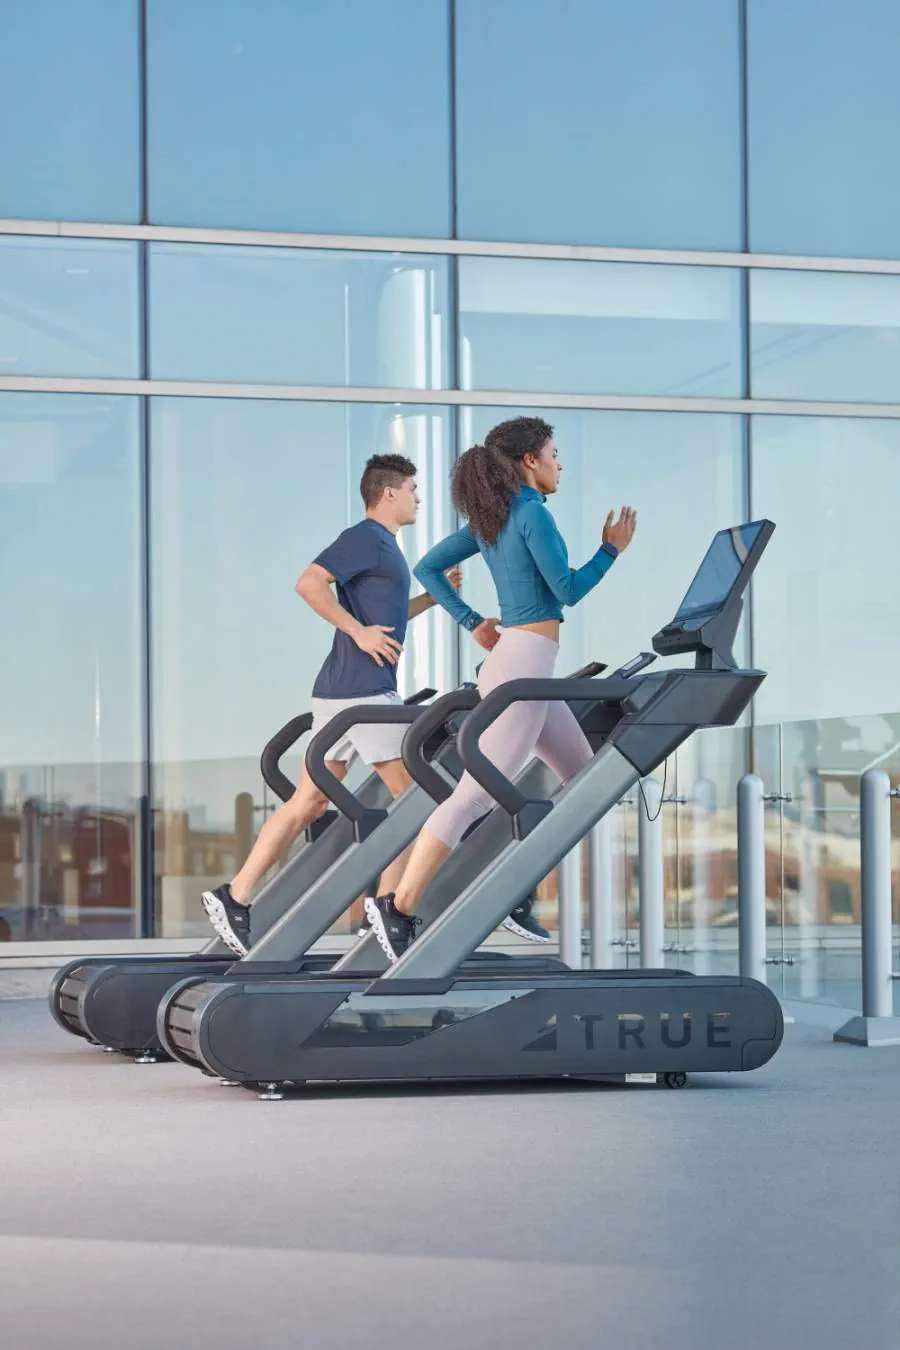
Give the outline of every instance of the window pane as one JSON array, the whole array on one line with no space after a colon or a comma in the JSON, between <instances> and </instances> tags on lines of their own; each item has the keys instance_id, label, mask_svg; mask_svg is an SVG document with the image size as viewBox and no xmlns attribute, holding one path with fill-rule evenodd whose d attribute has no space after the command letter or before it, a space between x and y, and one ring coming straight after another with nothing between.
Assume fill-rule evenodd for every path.
<instances>
[{"instance_id":1,"label":"window pane","mask_svg":"<svg viewBox=\"0 0 900 1350\"><path fill-rule=\"evenodd\" d=\"M510 259L460 258L459 272L462 387L560 392L691 395L738 395L741 391L739 274L729 269Z\"/></svg>"},{"instance_id":2,"label":"window pane","mask_svg":"<svg viewBox=\"0 0 900 1350\"><path fill-rule=\"evenodd\" d=\"M756 661L770 672L756 700L759 720L785 721L895 712L900 702L896 674L900 652L900 589L896 585L896 518L900 487L900 422L885 419L756 417L752 421L752 469L754 514L770 516L778 526L754 582L754 640ZM851 522L864 529L864 537L852 533Z\"/></svg>"},{"instance_id":3,"label":"window pane","mask_svg":"<svg viewBox=\"0 0 900 1350\"><path fill-rule=\"evenodd\" d=\"M330 646L333 631L293 593L295 578L335 536L364 514L357 483L370 454L395 451L416 462L422 504L416 525L402 531L397 539L411 563L448 529L448 413L446 409L288 402L157 398L151 401L152 573L154 652L154 744L159 882L157 931L165 935L208 933L199 898L206 884L227 879L248 852L254 832L275 804L259 778L259 754L271 735L292 716L308 709L313 680ZM454 633L448 617L434 610L411 623L398 677L404 695L427 684L445 685ZM300 753L287 757L286 772L299 774Z\"/></svg>"},{"instance_id":4,"label":"window pane","mask_svg":"<svg viewBox=\"0 0 900 1350\"><path fill-rule=\"evenodd\" d=\"M112 376L133 377L139 375L139 344L138 245L127 241L68 241L27 236L0 237L0 375Z\"/></svg>"},{"instance_id":5,"label":"window pane","mask_svg":"<svg viewBox=\"0 0 900 1350\"><path fill-rule=\"evenodd\" d=\"M654 247L730 249L741 246L740 117L737 0L643 0L640 5L611 0L456 0L459 233L463 238Z\"/></svg>"},{"instance_id":6,"label":"window pane","mask_svg":"<svg viewBox=\"0 0 900 1350\"><path fill-rule=\"evenodd\" d=\"M138 0L23 0L4 6L0 58L0 217L128 222L140 219L140 177Z\"/></svg>"},{"instance_id":7,"label":"window pane","mask_svg":"<svg viewBox=\"0 0 900 1350\"><path fill-rule=\"evenodd\" d=\"M142 761L139 400L120 397L0 393L0 554L5 631L0 674L0 941L137 936L138 820Z\"/></svg>"},{"instance_id":8,"label":"window pane","mask_svg":"<svg viewBox=\"0 0 900 1350\"><path fill-rule=\"evenodd\" d=\"M561 664L567 670L594 659L617 665L648 645L650 637L673 616L715 530L742 520L740 418L721 415L527 409L528 415L542 416L553 426L563 470L560 492L548 503L568 545L572 566L579 566L598 549L607 512L628 502L638 508L638 527L634 543L608 576L575 608L566 610L561 639ZM483 441L488 429L519 411L494 407L463 409L462 438L464 446ZM472 605L484 613L497 613L494 588L480 558L464 565ZM465 636L462 650L477 663L479 649Z\"/></svg>"},{"instance_id":9,"label":"window pane","mask_svg":"<svg viewBox=\"0 0 900 1350\"><path fill-rule=\"evenodd\" d=\"M151 245L151 372L156 378L423 388L440 388L447 380L447 260L405 255L286 249L176 245Z\"/></svg>"},{"instance_id":10,"label":"window pane","mask_svg":"<svg viewBox=\"0 0 900 1350\"><path fill-rule=\"evenodd\" d=\"M207 0L153 0L148 9L150 219L158 223L397 235L446 236L450 220L448 19L445 0L331 0L327 5L305 0Z\"/></svg>"},{"instance_id":11,"label":"window pane","mask_svg":"<svg viewBox=\"0 0 900 1350\"><path fill-rule=\"evenodd\" d=\"M896 130L900 116L900 88L896 72L896 56L900 41L900 9L893 0L791 0L754 0L748 7L749 182L750 242L754 250L818 255L900 257L896 222L900 209L900 166L896 152Z\"/></svg>"},{"instance_id":12,"label":"window pane","mask_svg":"<svg viewBox=\"0 0 900 1350\"><path fill-rule=\"evenodd\" d=\"M784 808L783 856L769 874L769 898L783 930L783 948L796 962L784 972L784 995L859 1006L859 776L866 767L878 765L900 783L900 694L896 675L900 650L900 592L896 584L896 506L900 489L900 421L756 416L751 421L753 512L770 516L778 526L754 581L754 646L756 663L769 673L756 699L755 763L767 786L792 796ZM855 898L853 924L834 906L832 891L840 883L849 884Z\"/></svg>"},{"instance_id":13,"label":"window pane","mask_svg":"<svg viewBox=\"0 0 900 1350\"><path fill-rule=\"evenodd\" d=\"M606 512L627 502L638 506L638 531L630 549L582 603L565 611L557 671L566 675L590 660L605 661L611 669L650 646L652 635L672 618L715 531L745 519L742 500L742 437L738 416L559 410L538 411L553 426L563 468L560 492L548 502L567 545L572 566L579 566L599 548ZM745 732L741 729L701 731L668 762L667 790L688 799L679 821L680 843L676 840L673 808L665 808L664 829L667 876L666 941L693 948L690 961L702 970L736 969L732 942L722 944L717 926L727 906L727 869L734 857L734 804L737 779L745 768ZM613 858L614 931L618 939L637 939L636 810L633 804L611 811L607 826ZM478 558L463 564L465 595L483 614L498 614L495 591L484 563ZM512 409L494 408L463 409L461 445L482 441L490 427L514 414ZM461 678L472 678L483 653L465 633L461 638ZM550 878L539 891L542 921L555 925L556 883ZM691 877L690 886L675 881L677 858ZM746 645L739 639L735 654L746 660ZM686 959L675 954L665 961L675 966Z\"/></svg>"},{"instance_id":14,"label":"window pane","mask_svg":"<svg viewBox=\"0 0 900 1350\"><path fill-rule=\"evenodd\" d=\"M900 401L900 276L761 271L751 271L751 313L752 391L755 397L776 398L875 401Z\"/></svg>"}]
</instances>

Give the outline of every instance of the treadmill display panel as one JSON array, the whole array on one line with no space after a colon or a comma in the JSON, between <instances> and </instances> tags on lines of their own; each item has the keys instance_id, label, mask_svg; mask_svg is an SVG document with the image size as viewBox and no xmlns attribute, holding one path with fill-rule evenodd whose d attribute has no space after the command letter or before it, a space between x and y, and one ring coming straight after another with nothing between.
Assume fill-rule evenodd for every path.
<instances>
[{"instance_id":1,"label":"treadmill display panel","mask_svg":"<svg viewBox=\"0 0 900 1350\"><path fill-rule=\"evenodd\" d=\"M716 534L675 616L675 621L714 611L723 605L739 578L742 568L765 525L764 520L722 530Z\"/></svg>"}]
</instances>

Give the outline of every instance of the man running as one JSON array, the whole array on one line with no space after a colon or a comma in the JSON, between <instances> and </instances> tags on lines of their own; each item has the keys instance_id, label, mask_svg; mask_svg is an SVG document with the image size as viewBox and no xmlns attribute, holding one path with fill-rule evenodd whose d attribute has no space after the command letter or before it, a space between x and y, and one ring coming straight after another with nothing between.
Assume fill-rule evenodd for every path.
<instances>
[{"instance_id":1,"label":"man running","mask_svg":"<svg viewBox=\"0 0 900 1350\"><path fill-rule=\"evenodd\" d=\"M340 710L357 705L389 705L401 702L396 686L396 664L401 654L408 621L436 605L428 593L409 601L410 573L396 538L400 529L415 522L419 504L413 463L400 455L378 455L368 461L359 486L366 512L363 520L347 529L310 564L294 586L299 596L335 629L332 647L312 690L313 734L322 729ZM217 934L237 956L245 955L250 945L250 908L252 894L262 877L306 827L326 812L330 802L312 782L304 765L296 793L265 822L245 863L232 881L202 895L203 906ZM406 724L356 725L328 754L326 766L339 779L344 779L354 752L379 775L394 799L412 784L400 755ZM514 931L541 941L549 937L532 919L528 901L506 923ZM405 851L384 871L378 892L389 893L398 883L406 861ZM472 636L487 651L498 641L495 625L489 619L474 629ZM451 568L447 577L458 590L462 573Z\"/></svg>"}]
</instances>

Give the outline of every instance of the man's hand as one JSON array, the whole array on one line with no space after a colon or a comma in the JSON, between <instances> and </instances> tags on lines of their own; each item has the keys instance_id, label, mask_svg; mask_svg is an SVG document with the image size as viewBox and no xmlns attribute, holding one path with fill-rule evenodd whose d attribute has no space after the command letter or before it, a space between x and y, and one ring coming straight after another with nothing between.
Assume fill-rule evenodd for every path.
<instances>
[{"instance_id":1,"label":"man's hand","mask_svg":"<svg viewBox=\"0 0 900 1350\"><path fill-rule=\"evenodd\" d=\"M499 618L486 618L472 631L471 635L482 648L490 652L499 640L500 636L498 630Z\"/></svg>"},{"instance_id":2,"label":"man's hand","mask_svg":"<svg viewBox=\"0 0 900 1350\"><path fill-rule=\"evenodd\" d=\"M452 587L458 592L460 591L463 578L461 567L455 566L447 571L445 575Z\"/></svg>"},{"instance_id":3,"label":"man's hand","mask_svg":"<svg viewBox=\"0 0 900 1350\"><path fill-rule=\"evenodd\" d=\"M370 656L380 668L386 661L392 665L396 664L402 651L402 646L399 641L389 635L394 631L393 626L373 625L363 628L354 635L354 640L359 649Z\"/></svg>"},{"instance_id":4,"label":"man's hand","mask_svg":"<svg viewBox=\"0 0 900 1350\"><path fill-rule=\"evenodd\" d=\"M622 506L618 521L614 522L614 511L609 511L602 533L602 542L611 545L620 553L628 547L635 533L637 514L636 510L628 506Z\"/></svg>"}]
</instances>

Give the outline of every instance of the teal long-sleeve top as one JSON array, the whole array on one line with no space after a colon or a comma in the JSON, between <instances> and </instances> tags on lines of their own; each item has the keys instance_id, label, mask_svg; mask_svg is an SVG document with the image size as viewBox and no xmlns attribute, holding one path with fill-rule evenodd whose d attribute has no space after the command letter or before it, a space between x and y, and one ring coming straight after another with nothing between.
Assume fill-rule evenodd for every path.
<instances>
[{"instance_id":1,"label":"teal long-sleeve top","mask_svg":"<svg viewBox=\"0 0 900 1350\"><path fill-rule=\"evenodd\" d=\"M502 626L508 627L550 620L562 620L562 606L574 606L592 590L612 566L618 551L606 543L579 569L570 568L566 545L542 494L526 485L512 499L508 519L493 545L485 544L468 524L433 547L414 568L414 574L428 593L463 627L471 632L483 619L452 587L444 571L480 552L490 571L497 591Z\"/></svg>"}]
</instances>

